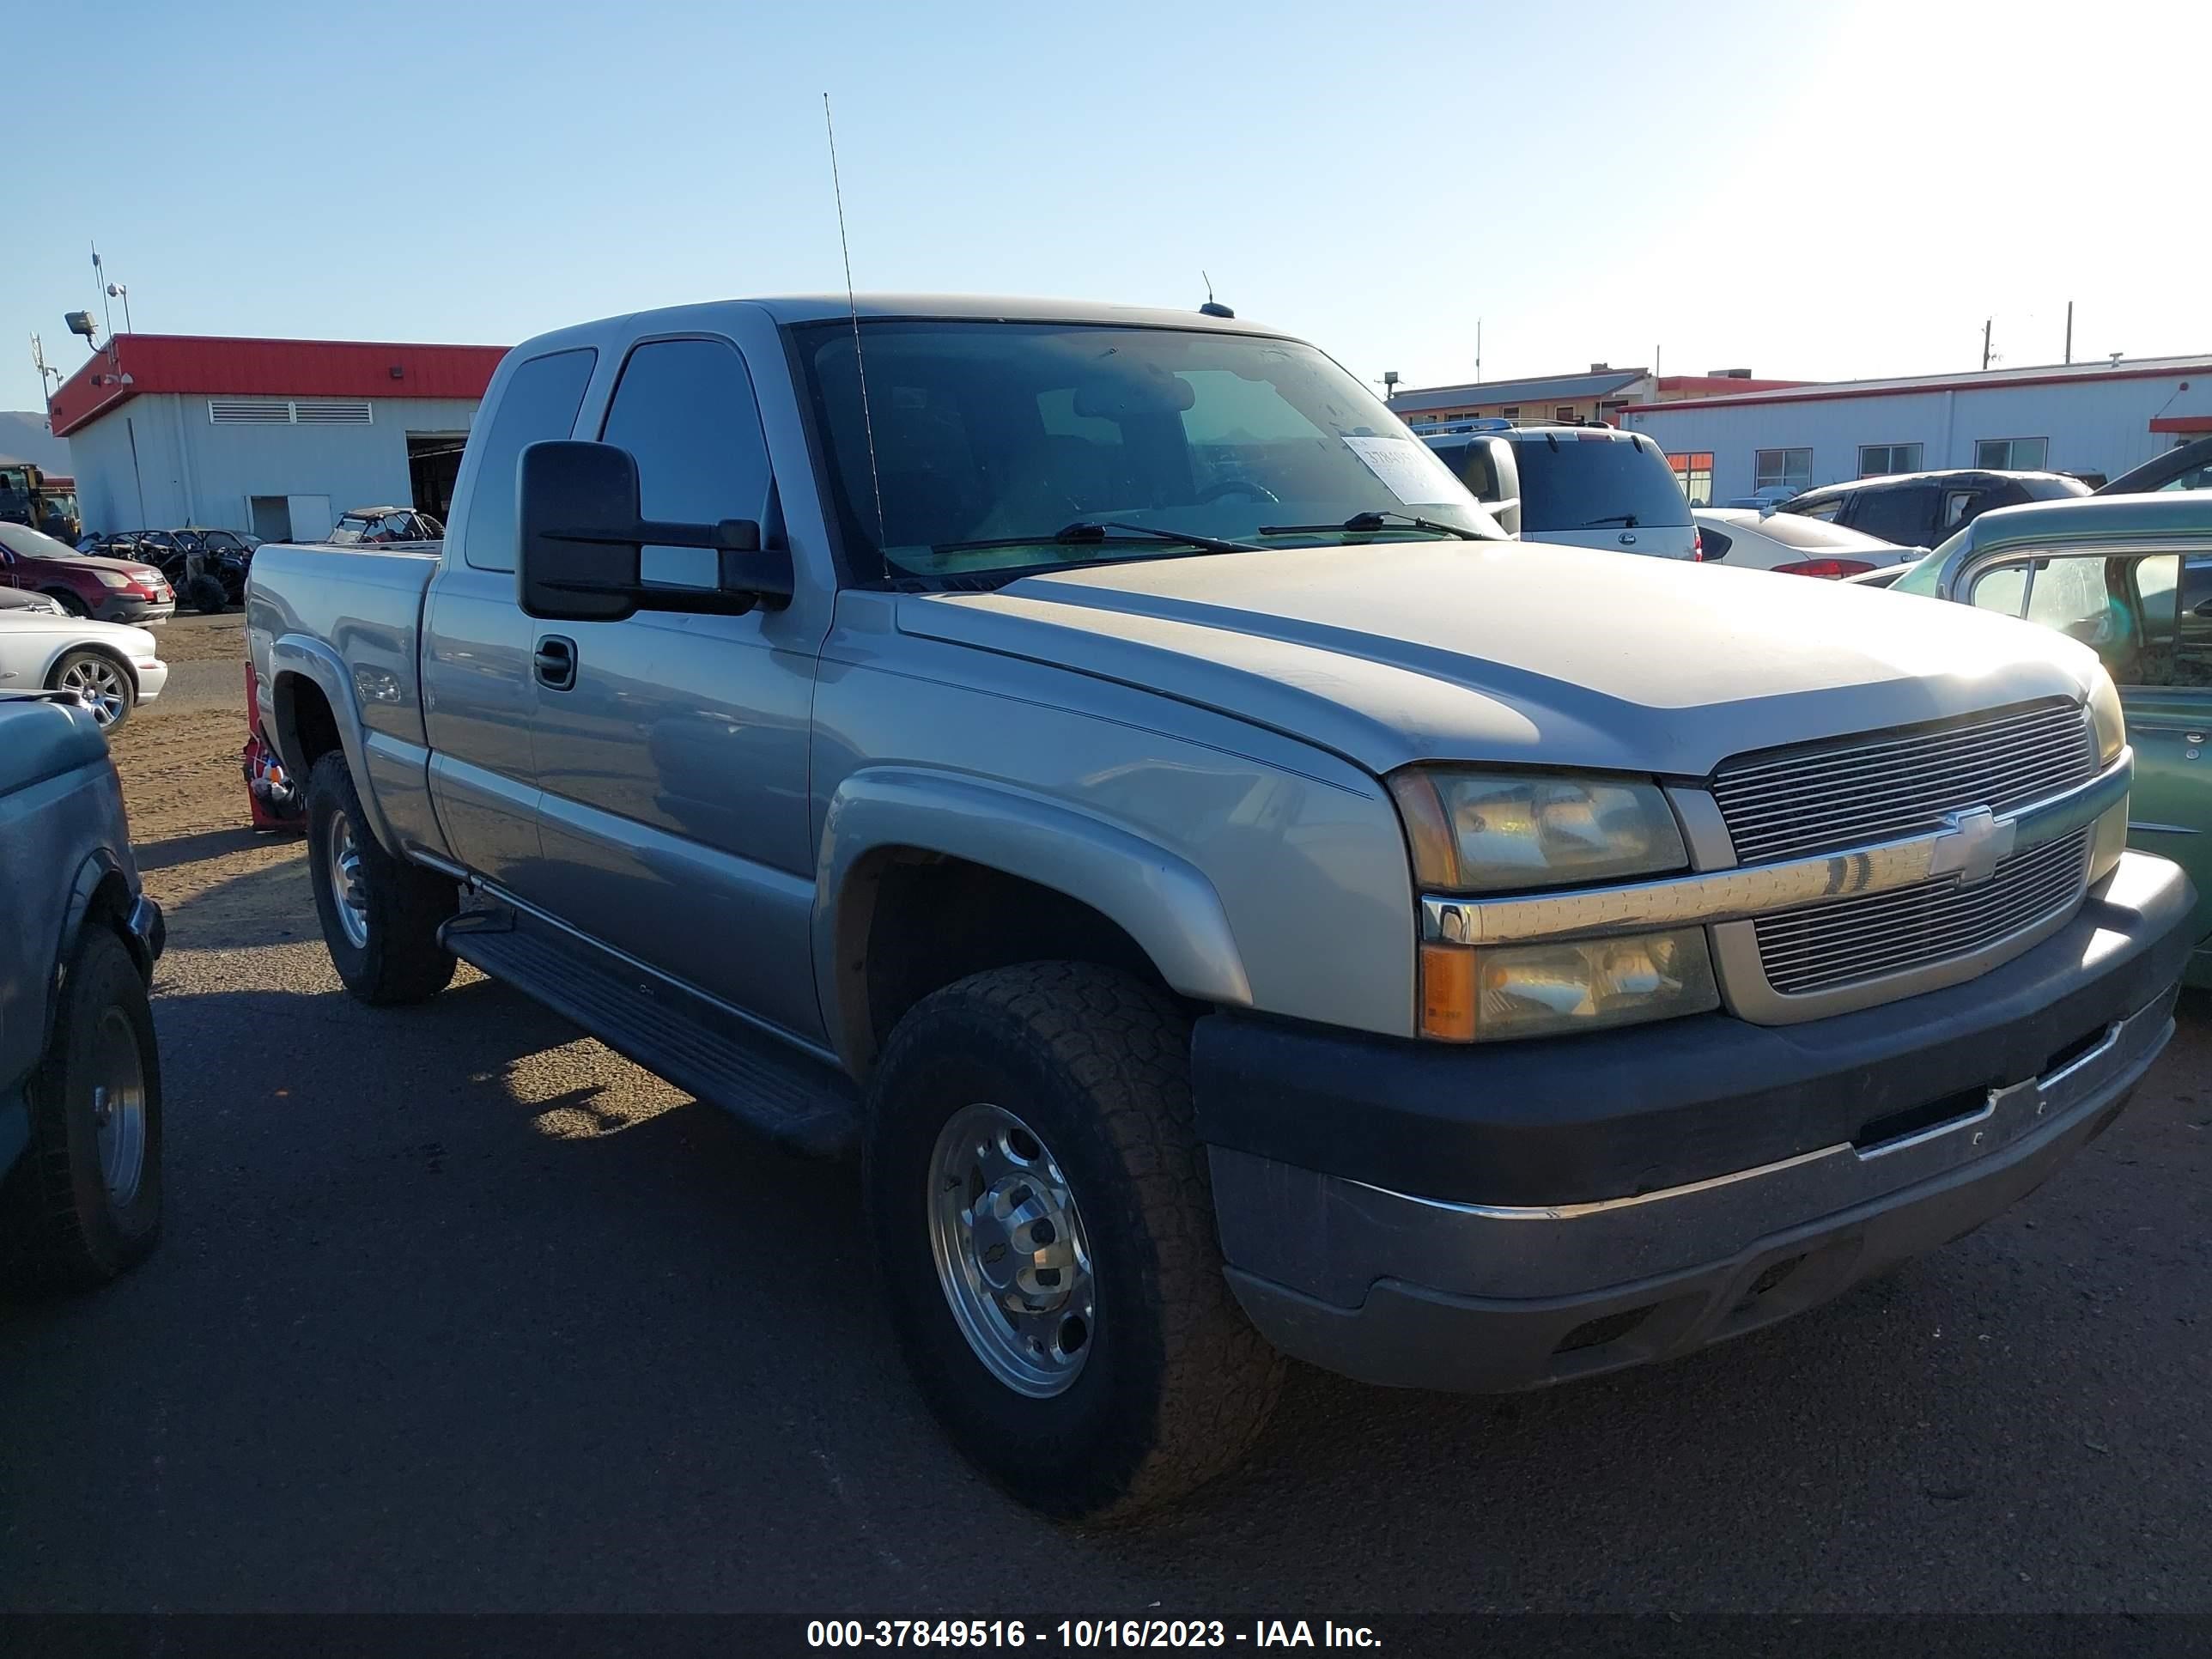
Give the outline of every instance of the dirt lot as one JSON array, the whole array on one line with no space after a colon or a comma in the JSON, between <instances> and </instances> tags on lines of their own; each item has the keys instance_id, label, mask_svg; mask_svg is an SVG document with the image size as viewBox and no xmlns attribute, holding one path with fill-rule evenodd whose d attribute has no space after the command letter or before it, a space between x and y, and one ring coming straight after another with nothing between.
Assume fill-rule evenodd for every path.
<instances>
[{"instance_id":1,"label":"dirt lot","mask_svg":"<svg viewBox=\"0 0 2212 1659\"><path fill-rule=\"evenodd\" d=\"M878 1308L851 1170L787 1160L504 988L470 975L422 1008L370 1011L342 994L317 934L300 843L246 830L236 700L224 709L148 708L115 743L145 878L172 921L155 998L168 1111L167 1238L142 1269L95 1297L0 1310L0 1610L656 1610L1308 1616L1386 1610L2212 1611L2212 1018L2198 1001L2130 1114L2041 1191L1982 1231L1827 1309L1671 1365L1501 1401L1376 1392L1302 1371L1249 1468L1164 1524L1137 1534L1071 1533L1016 1510L946 1448L908 1389ZM185 641L228 675L214 625Z\"/></svg>"}]
</instances>

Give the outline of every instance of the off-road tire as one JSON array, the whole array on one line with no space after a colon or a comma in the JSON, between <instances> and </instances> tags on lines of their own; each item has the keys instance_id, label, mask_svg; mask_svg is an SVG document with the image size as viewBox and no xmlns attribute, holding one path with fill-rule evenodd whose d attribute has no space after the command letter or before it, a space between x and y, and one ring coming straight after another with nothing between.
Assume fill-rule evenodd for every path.
<instances>
[{"instance_id":1,"label":"off-road tire","mask_svg":"<svg viewBox=\"0 0 2212 1659\"><path fill-rule=\"evenodd\" d=\"M1182 1498L1237 1463L1261 1431L1279 1394L1285 1364L1247 1322L1224 1277L1206 1155L1192 1123L1188 1020L1172 999L1122 973L1084 963L1042 962L981 973L933 994L898 1022L872 1082L864 1133L864 1187L891 1318L921 1392L958 1449L1021 1501L1054 1517L1094 1521L1126 1519ZM1063 1169L1089 1237L1099 1302L1091 1352L1070 1387L1050 1398L1029 1398L999 1381L977 1357L953 1316L933 1256L927 1219L937 1139L954 1112L979 1101L1001 1105L1033 1127Z\"/></svg>"},{"instance_id":2,"label":"off-road tire","mask_svg":"<svg viewBox=\"0 0 2212 1659\"><path fill-rule=\"evenodd\" d=\"M453 880L392 857L374 838L343 753L333 750L315 761L308 775L306 805L311 882L322 933L334 966L349 991L364 1002L382 1006L422 1001L446 988L455 972L455 957L439 943L438 929L458 908L458 890ZM346 815L359 853L368 923L367 944L356 946L343 931L325 848L331 819L338 811Z\"/></svg>"},{"instance_id":3,"label":"off-road tire","mask_svg":"<svg viewBox=\"0 0 2212 1659\"><path fill-rule=\"evenodd\" d=\"M189 578L180 596L199 615L220 614L228 607L228 596L221 580L210 575L202 574Z\"/></svg>"},{"instance_id":4,"label":"off-road tire","mask_svg":"<svg viewBox=\"0 0 2212 1659\"><path fill-rule=\"evenodd\" d=\"M98 921L88 925L64 974L60 1003L48 1049L29 1085L30 1140L0 1192L0 1275L14 1288L31 1291L85 1290L106 1283L144 1257L158 1241L161 1218L161 1090L158 1053L146 986L136 962L116 933ZM110 1008L120 1012L136 1038L142 1079L144 1137L137 1190L118 1206L102 1177L94 1097L94 1054L104 1015Z\"/></svg>"}]
</instances>

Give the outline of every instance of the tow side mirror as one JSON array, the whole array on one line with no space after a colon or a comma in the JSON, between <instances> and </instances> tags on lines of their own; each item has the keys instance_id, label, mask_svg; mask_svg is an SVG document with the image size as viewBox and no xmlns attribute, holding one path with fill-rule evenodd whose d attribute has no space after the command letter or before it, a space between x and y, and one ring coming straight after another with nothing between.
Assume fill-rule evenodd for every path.
<instances>
[{"instance_id":1,"label":"tow side mirror","mask_svg":"<svg viewBox=\"0 0 2212 1659\"><path fill-rule=\"evenodd\" d=\"M750 520L724 520L711 526L642 520L635 458L619 447L593 442L550 440L526 447L518 464L518 598L526 614L545 620L622 620L640 610L744 614L758 604L787 602L793 592L793 574L787 553L762 551L759 524ZM647 582L641 579L641 550L648 545L709 548L717 553L717 580L710 586Z\"/></svg>"}]
</instances>

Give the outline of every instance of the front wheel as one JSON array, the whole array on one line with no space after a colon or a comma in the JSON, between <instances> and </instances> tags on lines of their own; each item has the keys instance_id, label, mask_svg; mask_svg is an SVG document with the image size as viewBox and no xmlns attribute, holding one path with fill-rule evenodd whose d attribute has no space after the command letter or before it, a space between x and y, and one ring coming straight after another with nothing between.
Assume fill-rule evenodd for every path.
<instances>
[{"instance_id":1,"label":"front wheel","mask_svg":"<svg viewBox=\"0 0 2212 1659\"><path fill-rule=\"evenodd\" d=\"M445 988L455 972L455 959L438 940L439 929L458 908L458 890L451 880L395 858L379 843L370 828L343 753L334 750L317 759L308 775L307 805L311 884L327 950L341 979L353 995L372 1005L422 1001Z\"/></svg>"},{"instance_id":2,"label":"front wheel","mask_svg":"<svg viewBox=\"0 0 2212 1659\"><path fill-rule=\"evenodd\" d=\"M980 974L933 994L901 1019L871 1085L863 1176L891 1316L920 1390L960 1449L1026 1504L1065 1519L1119 1519L1170 1502L1231 1468L1260 1433L1279 1394L1285 1364L1244 1320L1223 1276L1204 1149L1192 1127L1187 1020L1170 998L1120 973L1085 963L1040 963Z\"/></svg>"},{"instance_id":3,"label":"front wheel","mask_svg":"<svg viewBox=\"0 0 2212 1659\"><path fill-rule=\"evenodd\" d=\"M161 1215L161 1087L156 1042L146 986L135 963L116 934L94 923L84 934L64 972L61 1002L51 1048L29 1086L30 1142L7 1182L5 1265L9 1280L27 1289L85 1289L106 1283L144 1256L157 1241Z\"/></svg>"},{"instance_id":4,"label":"front wheel","mask_svg":"<svg viewBox=\"0 0 2212 1659\"><path fill-rule=\"evenodd\" d=\"M212 575L202 574L189 578L181 596L197 613L204 615L219 613L224 611L228 602L227 592L222 582Z\"/></svg>"},{"instance_id":5,"label":"front wheel","mask_svg":"<svg viewBox=\"0 0 2212 1659\"><path fill-rule=\"evenodd\" d=\"M79 618L89 617L89 607L82 598L68 589L47 590L47 596L56 601L69 616Z\"/></svg>"},{"instance_id":6,"label":"front wheel","mask_svg":"<svg viewBox=\"0 0 2212 1659\"><path fill-rule=\"evenodd\" d=\"M72 693L88 708L99 726L112 733L127 723L135 701L136 686L121 664L101 651L86 648L69 651L58 660L48 681L51 688Z\"/></svg>"}]
</instances>

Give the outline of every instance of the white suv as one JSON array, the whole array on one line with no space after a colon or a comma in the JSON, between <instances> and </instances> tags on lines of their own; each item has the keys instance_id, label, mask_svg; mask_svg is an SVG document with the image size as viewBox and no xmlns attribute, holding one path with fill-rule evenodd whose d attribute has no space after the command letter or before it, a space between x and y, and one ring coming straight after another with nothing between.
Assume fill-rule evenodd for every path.
<instances>
[{"instance_id":1,"label":"white suv","mask_svg":"<svg viewBox=\"0 0 2212 1659\"><path fill-rule=\"evenodd\" d=\"M1688 561L1698 557L1698 534L1684 491L1663 452L1649 436L1600 425L1551 424L1510 427L1501 422L1477 422L1461 430L1425 434L1424 440L1509 530L1516 530L1521 539L1610 550Z\"/></svg>"}]
</instances>

